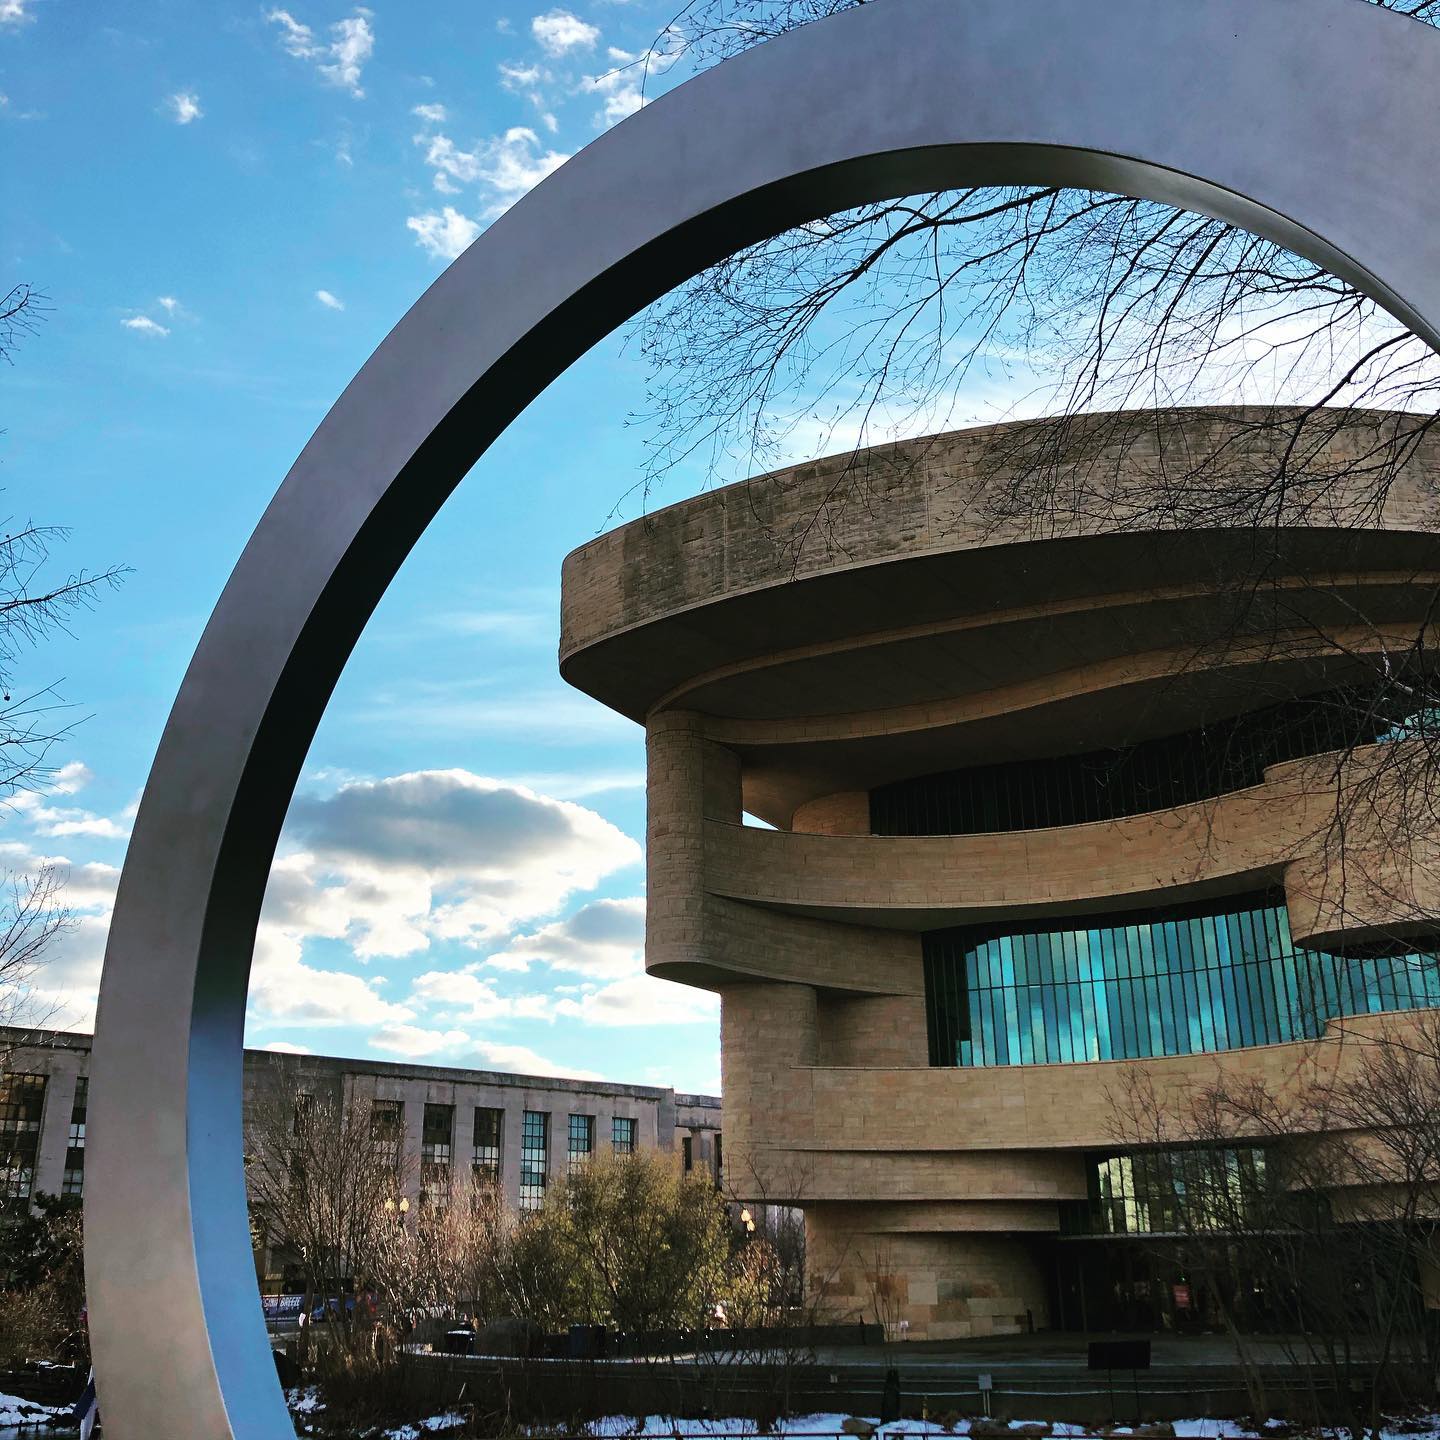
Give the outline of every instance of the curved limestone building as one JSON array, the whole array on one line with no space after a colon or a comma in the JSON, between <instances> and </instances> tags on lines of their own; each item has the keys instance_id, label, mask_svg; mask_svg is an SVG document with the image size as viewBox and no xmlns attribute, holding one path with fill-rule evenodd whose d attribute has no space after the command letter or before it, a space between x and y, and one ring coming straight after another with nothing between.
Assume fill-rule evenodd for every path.
<instances>
[{"instance_id":1,"label":"curved limestone building","mask_svg":"<svg viewBox=\"0 0 1440 1440\"><path fill-rule=\"evenodd\" d=\"M1434 856L1400 851L1356 822L1345 843L1366 862L1341 878L1332 829L1338 748L1348 774L1405 740L1403 715L1356 721L1350 696L1378 655L1424 632L1440 573L1435 502L1440 443L1397 444L1394 417L1367 416L1327 432L1305 456L1315 484L1260 543L1241 525L1198 526L1193 455L1219 456L1197 493L1242 498L1279 474L1287 437L1263 412L1176 413L1074 423L1054 454L1027 455L1019 428L971 430L818 462L708 493L609 533L569 555L564 569L561 668L568 681L646 727L648 740L648 969L721 994L726 1177L737 1196L804 1206L811 1283L830 1311L901 1321L912 1338L1163 1322L1162 1309L1199 1303L1129 1240L1166 1227L1146 1188L1164 1157L1123 1154L1114 1144L1114 1087L1130 1063L1168 1086L1233 1066L1283 1082L1300 1050L1341 1019L1440 1003L1430 946ZM1366 505L1378 454L1397 467L1382 508ZM1045 526L1005 519L1048 496ZM1260 1163L1241 1143L1234 1164Z\"/></svg>"}]
</instances>

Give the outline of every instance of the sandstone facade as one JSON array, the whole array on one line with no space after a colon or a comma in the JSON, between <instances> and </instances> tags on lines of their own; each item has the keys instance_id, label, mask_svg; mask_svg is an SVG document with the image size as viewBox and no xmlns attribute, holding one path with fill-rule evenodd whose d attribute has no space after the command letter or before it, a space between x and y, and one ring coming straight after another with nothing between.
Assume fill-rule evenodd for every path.
<instances>
[{"instance_id":1,"label":"sandstone facade","mask_svg":"<svg viewBox=\"0 0 1440 1440\"><path fill-rule=\"evenodd\" d=\"M797 1202L806 1210L812 1286L830 1311L904 1322L912 1338L1001 1333L1054 1319L1043 1241L1057 1235L1061 1205L1087 1199L1086 1155L1113 1144L1111 1097L1123 1064L1143 1063L1167 1086L1229 1067L1281 1087L1328 1042L1323 1022L1304 1040L1061 1064L937 1064L927 998L927 934L1084 927L1088 919L1266 894L1296 946L1335 950L1432 935L1440 906L1433 844L1396 852L1378 821L1389 781L1370 786L1370 830L1357 818L1347 848L1366 863L1345 875L1330 821L1349 777L1372 781L1408 741L1281 760L1247 786L1096 821L965 833L875 834L871 799L882 787L973 766L1039 764L1185 734L1293 697L1323 696L1357 679L1375 655L1423 634L1440 569L1440 443L1412 446L1381 507L1362 505L1359 459L1382 447L1395 417L1365 416L1330 434L1306 462L1334 474L1321 499L1277 516L1278 545L1250 594L1265 623L1234 622L1235 596L1249 584L1244 534L1136 520L1132 497L1227 425L1239 436L1214 484L1242 486L1279 463L1255 411L1140 417L1119 450L1115 426L1077 427L1053 492L1088 499L1039 523L998 516L992 497L1015 480L1014 427L963 432L816 463L708 493L605 535L566 558L560 667L571 682L646 725L648 741L648 969L721 993L727 1181L740 1198Z\"/></svg>"}]
</instances>

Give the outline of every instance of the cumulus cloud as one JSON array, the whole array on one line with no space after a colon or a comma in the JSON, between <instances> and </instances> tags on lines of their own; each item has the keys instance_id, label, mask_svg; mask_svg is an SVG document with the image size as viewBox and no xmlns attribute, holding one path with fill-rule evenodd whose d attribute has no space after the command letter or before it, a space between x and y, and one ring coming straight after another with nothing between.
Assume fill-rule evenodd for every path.
<instances>
[{"instance_id":1,"label":"cumulus cloud","mask_svg":"<svg viewBox=\"0 0 1440 1440\"><path fill-rule=\"evenodd\" d=\"M93 779L93 772L81 761L70 761L59 767L48 786L51 793L64 795L75 794Z\"/></svg>"},{"instance_id":2,"label":"cumulus cloud","mask_svg":"<svg viewBox=\"0 0 1440 1440\"><path fill-rule=\"evenodd\" d=\"M458 1030L439 1032L408 1024L394 1024L375 1030L369 1037L370 1043L374 1048L399 1054L411 1059L417 1059L445 1050L451 1050L470 1043L469 1036Z\"/></svg>"},{"instance_id":3,"label":"cumulus cloud","mask_svg":"<svg viewBox=\"0 0 1440 1440\"><path fill-rule=\"evenodd\" d=\"M475 1047L475 1068L487 1068L506 1072L601 1082L605 1077L597 1072L552 1061L524 1045L480 1042Z\"/></svg>"},{"instance_id":4,"label":"cumulus cloud","mask_svg":"<svg viewBox=\"0 0 1440 1440\"><path fill-rule=\"evenodd\" d=\"M412 109L412 113L426 123L436 124L445 122L447 118L447 110L441 103L415 105Z\"/></svg>"},{"instance_id":5,"label":"cumulus cloud","mask_svg":"<svg viewBox=\"0 0 1440 1440\"><path fill-rule=\"evenodd\" d=\"M128 837L129 829L112 819L82 808L50 805L41 793L23 791L10 798L9 805L38 835L48 838L84 837L102 839L124 840ZM64 767L60 773L61 784L54 789L61 795L74 794L90 777L86 766Z\"/></svg>"},{"instance_id":6,"label":"cumulus cloud","mask_svg":"<svg viewBox=\"0 0 1440 1440\"><path fill-rule=\"evenodd\" d=\"M580 1019L589 1025L612 1026L665 1025L719 1022L719 997L711 992L650 976L641 972L599 987L588 987L577 997L563 997L555 1002L555 1017Z\"/></svg>"},{"instance_id":7,"label":"cumulus cloud","mask_svg":"<svg viewBox=\"0 0 1440 1440\"><path fill-rule=\"evenodd\" d=\"M465 250L480 232L480 225L462 214L452 206L446 205L442 211L407 218L407 227L416 235L418 243L433 257L449 260L454 259Z\"/></svg>"},{"instance_id":8,"label":"cumulus cloud","mask_svg":"<svg viewBox=\"0 0 1440 1440\"><path fill-rule=\"evenodd\" d=\"M170 334L169 328L160 324L147 316L138 314L121 319L120 323L126 328L135 332L154 338L163 338Z\"/></svg>"},{"instance_id":9,"label":"cumulus cloud","mask_svg":"<svg viewBox=\"0 0 1440 1440\"><path fill-rule=\"evenodd\" d=\"M192 92L177 92L167 98L166 102L175 123L181 125L187 125L202 117L204 113L199 103L197 95Z\"/></svg>"},{"instance_id":10,"label":"cumulus cloud","mask_svg":"<svg viewBox=\"0 0 1440 1440\"><path fill-rule=\"evenodd\" d=\"M528 65L512 62L501 62L498 67L503 87L515 93L522 93L532 89L539 84L545 73L539 65L532 64Z\"/></svg>"},{"instance_id":11,"label":"cumulus cloud","mask_svg":"<svg viewBox=\"0 0 1440 1440\"><path fill-rule=\"evenodd\" d=\"M319 40L311 26L300 22L288 10L273 8L267 13L266 20L278 27L280 45L290 56L312 62L318 73L326 82L345 89L355 98L363 98L365 92L360 84L363 67L373 54L375 39L370 20L373 12L358 6L351 15L329 26L330 41Z\"/></svg>"},{"instance_id":12,"label":"cumulus cloud","mask_svg":"<svg viewBox=\"0 0 1440 1440\"><path fill-rule=\"evenodd\" d=\"M445 1012L450 1023L475 1025L500 1020L548 1020L554 1017L554 1003L548 994L501 995L491 982L478 976L473 966L461 971L432 971L418 976L412 987L411 1002Z\"/></svg>"},{"instance_id":13,"label":"cumulus cloud","mask_svg":"<svg viewBox=\"0 0 1440 1440\"><path fill-rule=\"evenodd\" d=\"M588 49L593 47L600 35L598 28L563 9L557 8L532 18L531 27L532 35L547 54L558 57L576 49Z\"/></svg>"},{"instance_id":14,"label":"cumulus cloud","mask_svg":"<svg viewBox=\"0 0 1440 1440\"><path fill-rule=\"evenodd\" d=\"M63 854L49 854L19 841L0 842L0 869L8 878L34 876L49 868L61 885L58 900L70 913L70 924L52 939L30 990L34 1011L57 1028L84 1028L93 1024L95 1001L119 874L119 867L95 862L76 863Z\"/></svg>"},{"instance_id":15,"label":"cumulus cloud","mask_svg":"<svg viewBox=\"0 0 1440 1440\"><path fill-rule=\"evenodd\" d=\"M645 71L636 63L639 57L611 48L610 58L617 62L616 68L600 75L586 76L582 83L582 92L604 97L602 108L596 117L596 123L604 126L613 125L639 110L645 104L641 86Z\"/></svg>"},{"instance_id":16,"label":"cumulus cloud","mask_svg":"<svg viewBox=\"0 0 1440 1440\"><path fill-rule=\"evenodd\" d=\"M0 25L18 25L34 18L27 10L27 0L0 0Z\"/></svg>"},{"instance_id":17,"label":"cumulus cloud","mask_svg":"<svg viewBox=\"0 0 1440 1440\"><path fill-rule=\"evenodd\" d=\"M296 1024L308 1026L371 1025L401 1024L414 1018L408 1007L386 1001L379 993L380 980L311 965L302 959L302 939L274 924L262 923L256 941L249 994L250 1012L259 1019L274 1024Z\"/></svg>"},{"instance_id":18,"label":"cumulus cloud","mask_svg":"<svg viewBox=\"0 0 1440 1440\"><path fill-rule=\"evenodd\" d=\"M571 916L516 939L505 950L489 957L488 964L500 969L524 971L538 961L559 970L596 977L619 977L633 974L643 967L645 901L641 898L595 900L583 906Z\"/></svg>"},{"instance_id":19,"label":"cumulus cloud","mask_svg":"<svg viewBox=\"0 0 1440 1440\"><path fill-rule=\"evenodd\" d=\"M183 308L176 297L168 295L157 297L157 303L171 316L183 313Z\"/></svg>"},{"instance_id":20,"label":"cumulus cloud","mask_svg":"<svg viewBox=\"0 0 1440 1440\"><path fill-rule=\"evenodd\" d=\"M313 1053L309 1047L296 1043L285 1041L272 1041L257 1047L264 1051L284 1054L305 1055Z\"/></svg>"},{"instance_id":21,"label":"cumulus cloud","mask_svg":"<svg viewBox=\"0 0 1440 1440\"><path fill-rule=\"evenodd\" d=\"M323 306L334 311L343 311L345 307L343 302L331 292L325 289L318 289L315 293L315 299Z\"/></svg>"},{"instance_id":22,"label":"cumulus cloud","mask_svg":"<svg viewBox=\"0 0 1440 1440\"><path fill-rule=\"evenodd\" d=\"M562 164L569 158L566 153L544 148L537 133L528 127L516 125L501 135L482 142L472 151L463 151L446 135L436 135L427 139L425 161L436 173L461 184L479 183L491 192L492 200L487 212L491 217L502 212Z\"/></svg>"},{"instance_id":23,"label":"cumulus cloud","mask_svg":"<svg viewBox=\"0 0 1440 1440\"><path fill-rule=\"evenodd\" d=\"M447 134L418 135L416 139L426 146L425 161L432 168L434 187L443 194L458 194L464 185L478 184L485 198L480 217L484 220L494 219L569 158L567 153L545 148L535 130L519 125L468 150L461 149ZM478 236L481 225L448 204L439 211L407 218L407 225L424 249L438 258L453 259Z\"/></svg>"},{"instance_id":24,"label":"cumulus cloud","mask_svg":"<svg viewBox=\"0 0 1440 1440\"><path fill-rule=\"evenodd\" d=\"M302 797L293 804L286 834L293 849L274 865L266 902L266 919L287 933L344 939L360 957L413 955L441 939L475 947L510 933L515 926L555 912L571 894L593 888L601 879L639 860L639 845L586 807L460 770L414 772L377 781L350 781L326 798Z\"/></svg>"}]
</instances>

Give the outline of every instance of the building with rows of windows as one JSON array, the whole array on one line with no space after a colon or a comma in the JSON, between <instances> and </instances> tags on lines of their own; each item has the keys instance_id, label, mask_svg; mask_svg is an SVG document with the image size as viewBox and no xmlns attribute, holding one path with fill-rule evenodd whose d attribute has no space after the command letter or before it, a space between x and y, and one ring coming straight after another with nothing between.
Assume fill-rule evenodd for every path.
<instances>
[{"instance_id":1,"label":"building with rows of windows","mask_svg":"<svg viewBox=\"0 0 1440 1440\"><path fill-rule=\"evenodd\" d=\"M1440 567L1440 447L1433 435L1401 442L1397 417L1361 416L1302 446L1309 471L1330 477L1258 547L1253 532L1150 518L1130 497L1188 483L1176 513L1194 513L1211 486L1254 495L1295 456L1262 412L1172 412L1070 423L1065 450L1033 459L1013 425L942 435L816 462L703 494L606 534L569 555L563 569L561 671L571 683L646 727L648 754L647 965L651 973L720 993L728 1181L741 1196L792 1200L805 1208L811 1281L837 1312L875 1311L864 1257L885 1251L910 1336L944 1338L1049 1326L1150 1324L1120 1299L1157 1291L1140 1239L1163 1233L1180 1172L1175 1156L1116 1151L1112 1091L1127 1064L1175 1086L1230 1066L1278 1079L1346 1018L1413 1012L1440 1002L1434 950L1440 910L1433 841L1410 854L1350 836L1367 860L1366 883L1345 884L1325 826L1336 805L1323 776L1406 742L1408 717L1357 702L1386 649L1427 634ZM1264 1169L1264 1151L1242 1138L1221 1160L1240 1176ZM1380 461L1399 461L1381 505L1358 501ZM1057 500L1040 523L1021 517L1027 487ZM1185 479L1199 454L1223 456L1223 474Z\"/></svg>"},{"instance_id":2,"label":"building with rows of windows","mask_svg":"<svg viewBox=\"0 0 1440 1440\"><path fill-rule=\"evenodd\" d=\"M667 1088L249 1050L245 1057L246 1105L278 1093L287 1104L323 1096L336 1110L359 1105L366 1113L378 1153L406 1177L408 1206L444 1203L455 1186L483 1178L496 1184L513 1207L534 1208L543 1203L548 1185L596 1152L674 1151L678 1164L720 1182L722 1161L720 1102L717 1097L679 1093ZM36 1192L83 1197L89 1035L0 1029L0 1046L6 1050L6 1069L0 1076L0 1184L6 1209L26 1205Z\"/></svg>"}]
</instances>

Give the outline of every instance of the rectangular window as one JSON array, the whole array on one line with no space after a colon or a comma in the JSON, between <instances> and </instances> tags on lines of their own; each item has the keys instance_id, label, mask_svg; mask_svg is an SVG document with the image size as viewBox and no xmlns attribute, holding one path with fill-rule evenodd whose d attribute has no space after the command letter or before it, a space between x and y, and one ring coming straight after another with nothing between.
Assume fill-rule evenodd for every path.
<instances>
[{"instance_id":1,"label":"rectangular window","mask_svg":"<svg viewBox=\"0 0 1440 1440\"><path fill-rule=\"evenodd\" d=\"M11 1208L22 1207L31 1197L46 1087L46 1077L42 1075L9 1074L0 1077L0 1200L8 1203Z\"/></svg>"},{"instance_id":2,"label":"rectangular window","mask_svg":"<svg viewBox=\"0 0 1440 1440\"><path fill-rule=\"evenodd\" d=\"M68 1134L65 1166L62 1183L62 1195L80 1198L83 1194L86 1129L86 1116L88 1100L88 1077L77 1077Z\"/></svg>"},{"instance_id":3,"label":"rectangular window","mask_svg":"<svg viewBox=\"0 0 1440 1440\"><path fill-rule=\"evenodd\" d=\"M500 1181L503 1125L503 1111L499 1109L477 1107L474 1112L472 1164L474 1180L498 1185Z\"/></svg>"},{"instance_id":4,"label":"rectangular window","mask_svg":"<svg viewBox=\"0 0 1440 1440\"><path fill-rule=\"evenodd\" d=\"M687 1134L682 1140L683 1171L689 1174L693 1168L693 1138Z\"/></svg>"},{"instance_id":5,"label":"rectangular window","mask_svg":"<svg viewBox=\"0 0 1440 1440\"><path fill-rule=\"evenodd\" d=\"M382 1163L398 1169L400 1163L403 1132L403 1102L398 1100L374 1100L372 1104L370 1120L370 1134L377 1156Z\"/></svg>"},{"instance_id":6,"label":"rectangular window","mask_svg":"<svg viewBox=\"0 0 1440 1440\"><path fill-rule=\"evenodd\" d=\"M421 1158L421 1202L443 1207L449 1196L453 1141L453 1126L454 1106L426 1103L423 1112Z\"/></svg>"},{"instance_id":7,"label":"rectangular window","mask_svg":"<svg viewBox=\"0 0 1440 1440\"><path fill-rule=\"evenodd\" d=\"M723 1188L723 1171L722 1138L721 1132L717 1131L714 1136L714 1159L715 1181L717 1188Z\"/></svg>"},{"instance_id":8,"label":"rectangular window","mask_svg":"<svg viewBox=\"0 0 1440 1440\"><path fill-rule=\"evenodd\" d=\"M520 1188L520 1205L522 1209L538 1209L543 1205L547 1181L549 1116L547 1112L525 1111L523 1115Z\"/></svg>"},{"instance_id":9,"label":"rectangular window","mask_svg":"<svg viewBox=\"0 0 1440 1440\"><path fill-rule=\"evenodd\" d=\"M571 1114L569 1118L567 1161L569 1171L573 1171L587 1163L593 1151L594 1129L594 1116Z\"/></svg>"},{"instance_id":10,"label":"rectangular window","mask_svg":"<svg viewBox=\"0 0 1440 1440\"><path fill-rule=\"evenodd\" d=\"M618 1154L633 1154L636 1149L637 1120L633 1118L615 1116L612 1120L612 1150Z\"/></svg>"}]
</instances>

